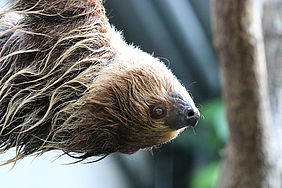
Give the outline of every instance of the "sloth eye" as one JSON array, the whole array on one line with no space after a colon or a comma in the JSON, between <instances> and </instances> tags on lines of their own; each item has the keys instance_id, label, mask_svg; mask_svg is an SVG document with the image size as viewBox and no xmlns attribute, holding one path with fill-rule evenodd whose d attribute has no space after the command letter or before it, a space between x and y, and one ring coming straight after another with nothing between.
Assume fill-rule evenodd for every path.
<instances>
[{"instance_id":1,"label":"sloth eye","mask_svg":"<svg viewBox=\"0 0 282 188\"><path fill-rule=\"evenodd\" d=\"M159 106L154 106L151 110L151 117L157 119L158 119L162 118L166 116L166 108L162 106L158 105Z\"/></svg>"}]
</instances>

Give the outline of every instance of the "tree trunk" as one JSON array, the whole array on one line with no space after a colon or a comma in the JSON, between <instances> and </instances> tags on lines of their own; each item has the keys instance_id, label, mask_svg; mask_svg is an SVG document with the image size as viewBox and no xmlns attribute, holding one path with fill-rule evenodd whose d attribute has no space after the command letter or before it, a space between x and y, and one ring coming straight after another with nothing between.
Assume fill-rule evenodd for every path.
<instances>
[{"instance_id":1,"label":"tree trunk","mask_svg":"<svg viewBox=\"0 0 282 188\"><path fill-rule=\"evenodd\" d=\"M261 12L262 2L259 0L214 0L213 4L215 44L217 48L220 60L220 65L222 77L223 96L227 112L227 117L229 125L230 137L229 143L224 153L221 177L218 188L280 188L280 175L277 170L272 151L271 133L272 123L272 114L270 110L270 102L268 92L266 64L263 38L261 26Z\"/></svg>"}]
</instances>

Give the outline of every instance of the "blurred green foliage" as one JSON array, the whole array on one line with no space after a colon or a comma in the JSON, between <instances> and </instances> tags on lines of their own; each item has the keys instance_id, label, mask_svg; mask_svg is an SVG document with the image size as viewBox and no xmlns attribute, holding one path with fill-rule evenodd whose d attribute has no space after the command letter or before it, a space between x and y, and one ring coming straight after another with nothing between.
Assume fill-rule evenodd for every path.
<instances>
[{"instance_id":1,"label":"blurred green foliage","mask_svg":"<svg viewBox=\"0 0 282 188\"><path fill-rule=\"evenodd\" d=\"M220 165L219 161L215 162L212 162L208 165L206 167L200 168L195 172L192 183L191 187L196 188L212 188L216 187L219 176L220 169Z\"/></svg>"},{"instance_id":2,"label":"blurred green foliage","mask_svg":"<svg viewBox=\"0 0 282 188\"><path fill-rule=\"evenodd\" d=\"M202 121L212 126L213 130L215 134L215 138L218 139L219 142L226 142L228 138L227 121L226 122L225 109L222 100L218 99L211 101L206 104L205 104L203 108L201 108L201 113L203 117L203 119Z\"/></svg>"},{"instance_id":3,"label":"blurred green foliage","mask_svg":"<svg viewBox=\"0 0 282 188\"><path fill-rule=\"evenodd\" d=\"M190 174L186 175L189 187L196 188L210 188L215 187L219 176L220 168L220 157L219 153L221 149L223 149L228 139L228 128L226 119L225 114L225 110L224 105L221 99L216 99L206 103L201 106L203 106L200 110L202 115L202 119L201 119L199 124L195 131L195 135L191 137L192 131L185 131L183 134L186 136L181 136L177 141L177 147L180 147L180 149L190 153L195 153L193 164L194 164L194 171Z\"/></svg>"},{"instance_id":4,"label":"blurred green foliage","mask_svg":"<svg viewBox=\"0 0 282 188\"><path fill-rule=\"evenodd\" d=\"M215 99L204 104L200 108L202 118L201 118L198 126L192 131L186 131L182 134L185 134L177 139L176 140L178 146L185 150L185 149L191 151L191 148L196 147L199 149L207 151L207 150L212 152L210 153L214 153L224 146L228 138L228 128L226 119L225 114L225 109L223 103L221 99ZM200 136L197 136L199 132ZM191 136L192 133L195 136Z\"/></svg>"}]
</instances>

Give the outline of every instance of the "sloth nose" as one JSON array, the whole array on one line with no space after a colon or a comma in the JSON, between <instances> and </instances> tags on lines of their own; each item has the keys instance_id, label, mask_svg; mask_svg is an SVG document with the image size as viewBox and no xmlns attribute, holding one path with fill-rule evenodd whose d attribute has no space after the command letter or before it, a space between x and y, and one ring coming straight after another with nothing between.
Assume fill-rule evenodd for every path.
<instances>
[{"instance_id":1,"label":"sloth nose","mask_svg":"<svg viewBox=\"0 0 282 188\"><path fill-rule=\"evenodd\" d=\"M195 127L197 124L200 117L200 113L198 109L193 105L193 106L187 103L179 103L175 105L168 111L168 114L166 118L165 119L165 124L171 128L177 130L186 127Z\"/></svg>"},{"instance_id":2,"label":"sloth nose","mask_svg":"<svg viewBox=\"0 0 282 188\"><path fill-rule=\"evenodd\" d=\"M198 110L190 107L189 107L185 109L185 117L187 125L188 126L190 126L195 127L197 124L200 117L200 114Z\"/></svg>"}]
</instances>

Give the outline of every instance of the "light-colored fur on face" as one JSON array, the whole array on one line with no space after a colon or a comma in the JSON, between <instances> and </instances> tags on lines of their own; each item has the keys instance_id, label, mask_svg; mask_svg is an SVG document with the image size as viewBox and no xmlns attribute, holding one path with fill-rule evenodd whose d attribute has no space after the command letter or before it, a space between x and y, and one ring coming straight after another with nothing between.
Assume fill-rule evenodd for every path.
<instances>
[{"instance_id":1,"label":"light-colored fur on face","mask_svg":"<svg viewBox=\"0 0 282 188\"><path fill-rule=\"evenodd\" d=\"M18 0L12 8L0 15L0 141L0 150L3 152L15 146L17 150L17 155L12 161L31 154L36 154L55 149L59 149L69 154L76 153L81 154L78 158L84 159L91 156L106 155L115 152L132 153L142 148L149 148L166 142L176 137L184 128L176 130L165 124L165 118L155 119L151 117L151 108L155 105L162 105L169 109L173 104L173 93L177 93L194 108L196 108L189 94L165 65L157 59L135 47L125 43L120 33L115 30L108 22L101 2L97 0L56 0L51 2L42 0Z\"/></svg>"}]
</instances>

